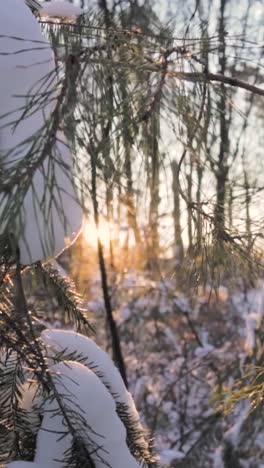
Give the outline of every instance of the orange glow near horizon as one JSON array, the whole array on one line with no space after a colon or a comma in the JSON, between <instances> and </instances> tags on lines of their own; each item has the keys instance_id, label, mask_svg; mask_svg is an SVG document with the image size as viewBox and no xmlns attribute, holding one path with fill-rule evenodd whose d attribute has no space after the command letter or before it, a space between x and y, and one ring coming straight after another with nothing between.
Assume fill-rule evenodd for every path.
<instances>
[{"instance_id":1,"label":"orange glow near horizon","mask_svg":"<svg viewBox=\"0 0 264 468\"><path fill-rule=\"evenodd\" d=\"M102 218L101 218L99 222L99 226L97 230L95 223L90 221L86 221L84 225L84 235L85 239L90 246L94 248L98 247L97 246L97 242L98 238L99 237L104 247L108 248L110 244L110 240L113 238L112 233L115 227L111 224L113 223L108 222Z\"/></svg>"}]
</instances>

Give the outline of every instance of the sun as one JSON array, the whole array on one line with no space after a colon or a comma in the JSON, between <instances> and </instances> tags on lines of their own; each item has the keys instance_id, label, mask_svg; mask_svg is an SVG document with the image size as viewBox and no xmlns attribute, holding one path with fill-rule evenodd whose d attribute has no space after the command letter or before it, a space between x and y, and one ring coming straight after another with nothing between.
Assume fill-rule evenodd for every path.
<instances>
[{"instance_id":1,"label":"sun","mask_svg":"<svg viewBox=\"0 0 264 468\"><path fill-rule=\"evenodd\" d=\"M105 219L101 218L97 229L94 222L87 220L84 224L83 234L86 241L91 247L96 248L98 239L99 238L104 247L108 248L111 240L113 236L113 230L114 228L111 222L106 221Z\"/></svg>"}]
</instances>

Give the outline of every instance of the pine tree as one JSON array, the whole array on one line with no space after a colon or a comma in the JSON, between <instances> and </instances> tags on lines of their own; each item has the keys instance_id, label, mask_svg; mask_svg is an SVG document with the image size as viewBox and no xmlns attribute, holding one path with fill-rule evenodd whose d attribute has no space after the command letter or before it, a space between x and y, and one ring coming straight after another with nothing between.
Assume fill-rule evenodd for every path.
<instances>
[{"instance_id":1,"label":"pine tree","mask_svg":"<svg viewBox=\"0 0 264 468\"><path fill-rule=\"evenodd\" d=\"M150 229L148 237L155 261L159 256L160 178L163 159L161 122L165 119L172 134L181 145L176 164L172 163L176 198L177 237L181 237L179 200L187 206L191 250L196 251L191 238L193 226L197 228L197 251L200 256L210 251L210 276L214 278L215 269L227 270L234 257L247 262L249 270L253 262L248 257L249 244L223 225L219 231L219 216L212 205L206 210L199 195L193 202L192 182L196 163L198 183L202 184L202 166L209 165L215 174L214 158L208 149L208 133L214 143L215 136L209 122L212 112L212 98L226 106L225 87L239 88L259 96L263 96L263 88L225 74L225 66L219 75L209 69L210 46L219 50L228 40L223 31L219 40L211 39L203 33L201 37L193 38L188 30L179 42L170 27L163 27L147 2L143 9L136 4L115 14L110 12L106 2L100 2L100 13L76 15L75 8L68 16L70 5L63 12L53 9L52 2L44 8L35 1L9 0L7 4L2 1L0 15L0 67L1 72L0 181L0 250L1 266L0 289L0 341L1 347L0 380L0 462L12 467L37 466L102 467L155 467L157 462L130 395L125 387L126 375L120 343L113 316L103 246L98 237L98 249L106 313L111 326L113 357L121 372L122 378L107 355L95 345L90 336L93 332L86 310L81 309L80 299L71 282L60 274L48 260L63 251L65 235L73 242L81 228L83 215L92 215L97 226L102 209L100 200L106 201L106 216L111 217L117 201L137 244L143 240L136 206L137 190L135 174L143 160L144 169L139 175L138 187L147 182L148 194L141 193L141 200L147 198ZM37 320L28 300L28 283L43 287L50 301L55 298L63 314L63 320L76 331L48 330ZM218 243L220 235L228 258L223 268ZM131 28L131 18L137 20L140 11L142 21ZM202 246L203 226L209 233ZM223 218L226 192L220 204ZM188 183L187 194L183 187L185 177ZM212 82L220 85L212 90Z\"/></svg>"},{"instance_id":2,"label":"pine tree","mask_svg":"<svg viewBox=\"0 0 264 468\"><path fill-rule=\"evenodd\" d=\"M75 113L76 104L71 93L73 76L78 81L78 68L73 61L81 58L81 48L76 56L70 51L59 62L55 70L50 48L28 6L33 10L40 5L30 1L27 6L21 2L14 0L1 7L1 39L6 51L0 62L0 66L6 81L1 93L3 108L1 135L1 297L1 309L0 418L0 462L9 467L21 466L118 467L156 466L155 458L152 454L132 399L118 371L108 356L86 335L92 333L92 328L73 285L45 260L58 254L63 247L65 235L75 237L81 226L82 220L84 188L78 185L75 163L62 130L63 122L66 134L71 135L67 126L71 112ZM76 332L45 330L35 321L27 300L26 283L31 275L38 284L42 283L50 297L56 297L57 303L63 310ZM21 60L15 56L21 41L23 50ZM57 39L63 41L65 32L55 32ZM49 3L47 12L58 14ZM11 9L17 7L18 23ZM69 45L73 51L79 45L74 42ZM79 202L73 183L79 188ZM20 65L22 72L12 75ZM68 35L71 27L66 27Z\"/></svg>"}]
</instances>

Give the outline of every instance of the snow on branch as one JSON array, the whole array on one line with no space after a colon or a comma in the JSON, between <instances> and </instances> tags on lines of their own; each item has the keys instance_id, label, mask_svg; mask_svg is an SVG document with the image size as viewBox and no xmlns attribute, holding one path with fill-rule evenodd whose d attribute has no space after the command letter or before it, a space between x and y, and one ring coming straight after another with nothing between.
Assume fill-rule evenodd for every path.
<instances>
[{"instance_id":1,"label":"snow on branch","mask_svg":"<svg viewBox=\"0 0 264 468\"><path fill-rule=\"evenodd\" d=\"M140 456L132 453L129 447L130 434L117 409L117 402L126 402L127 411L131 413L139 425L138 415L131 396L126 390L119 374L108 355L99 348L89 339L73 332L65 332L61 330L47 330L42 333L42 341L49 357L47 367L42 379L47 379L48 389L37 390L40 384L32 384L32 372L26 371L25 375L21 377L25 384L20 384L19 396L17 400L20 409L24 414L25 421L28 416L31 422L37 419L37 415L42 414L41 423L37 433L36 448L34 456L34 462L18 461L10 462L6 468L24 467L53 468L61 468L67 464L67 466L80 466L84 468L139 468L139 466L155 466L153 465L143 465L147 460L140 460ZM74 353L87 356L85 363L69 360L69 356L60 354L61 362L56 362L58 355L56 347L59 351L66 348L74 359ZM16 366L16 355L12 356L12 366ZM37 395L37 405L34 401ZM3 396L0 403L3 404Z\"/></svg>"},{"instance_id":2,"label":"snow on branch","mask_svg":"<svg viewBox=\"0 0 264 468\"><path fill-rule=\"evenodd\" d=\"M118 370L114 365L109 355L96 345L94 341L87 337L71 331L61 330L46 330L41 334L41 338L47 350L49 356L56 360L56 353L64 352L68 354L77 351L82 357L87 359L87 365L98 377L108 389L116 403L116 410L127 428L128 434L129 445L133 454L137 456L145 462L155 462L155 458L151 452L148 445L145 432L140 422L138 413L131 395L126 388Z\"/></svg>"},{"instance_id":3,"label":"snow on branch","mask_svg":"<svg viewBox=\"0 0 264 468\"><path fill-rule=\"evenodd\" d=\"M38 22L24 2L20 0L11 0L0 4L0 63L1 79L0 100L1 104L0 119L0 142L1 162L0 185L0 234L8 236L12 234L20 249L20 263L27 264L56 255L64 248L64 239L65 235L74 239L82 226L82 210L77 199L73 182L73 160L66 139L61 130L62 121L61 110L66 94L66 84L63 78L58 79L57 74L60 70L56 69L51 46L45 41Z\"/></svg>"}]
</instances>

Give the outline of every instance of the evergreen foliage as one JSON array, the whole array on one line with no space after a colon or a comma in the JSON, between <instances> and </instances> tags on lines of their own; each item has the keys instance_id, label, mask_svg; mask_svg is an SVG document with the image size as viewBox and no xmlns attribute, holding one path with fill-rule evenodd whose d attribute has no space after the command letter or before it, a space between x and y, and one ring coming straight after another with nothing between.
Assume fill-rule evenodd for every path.
<instances>
[{"instance_id":1,"label":"evergreen foliage","mask_svg":"<svg viewBox=\"0 0 264 468\"><path fill-rule=\"evenodd\" d=\"M159 235L160 185L162 170L166 173L166 147L163 140L165 122L167 132L177 143L178 163L173 166L176 207L175 218L180 213L179 199L186 204L189 219L189 249L192 253L192 271L183 274L195 288L209 277L215 288L219 279L243 265L246 277L250 272L253 281L257 266L261 264L258 247L259 231L252 233L249 225L244 235L240 235L231 223L227 224L225 217L226 194L218 190L215 202L192 199L192 171L197 171L197 184L201 183L205 168L211 170L217 186L227 186L227 175L230 162L225 160L227 139L218 160L208 150L220 136L213 133L217 120L214 109L224 114L233 96L229 86L262 97L263 89L238 78L230 77L223 64L220 74L211 71L215 50L227 55L245 46L244 39L224 33L209 38L204 24L197 38L188 28L181 37L175 37L172 26L163 26L147 2L144 7L136 6L142 15L140 21L132 7L112 13L104 6L100 12L89 12L74 21L65 23L40 19L43 32L53 47L56 65L26 97L26 104L7 125L15 131L20 124L40 110L44 116L47 105L53 110L36 133L0 155L0 222L1 226L0 249L0 410L0 463L5 464L16 460L33 461L45 412L52 411L54 418L61 418L65 430L60 439L71 437L71 448L66 450L61 466L76 468L96 468L98 462L110 467L100 455L102 447L94 442L93 430L78 407L74 408L66 393L61 392L65 382L60 377L60 369L83 366L92 379L96 377L115 406L117 416L126 428L128 447L136 466L152 468L158 465L147 433L143 430L137 414L132 415L128 406L117 398L101 368L77 350L62 349L53 354L40 337L43 327L37 321L28 306L26 279L31 275L50 297L54 297L71 327L87 336L94 331L73 284L61 276L51 263L44 262L55 249L59 219L65 235L69 234L67 216L63 213L65 193L74 202L74 206L87 216L92 214L98 228L101 205L105 205L104 214L109 221L113 216L116 203L119 207L120 224L124 218L138 245L142 243L142 235L138 223L136 200L138 196L134 174L143 168L140 181L146 183L147 195L143 189L138 197L148 201L148 246L151 253L147 261L153 266L161 250ZM30 190L34 196L34 212L41 212L44 220L39 233L43 256L33 263L21 261L21 238L30 252L30 239L25 239L26 197ZM98 239L98 250L102 276L105 280L105 304L111 321L112 313L102 247ZM253 396L258 404L262 400L263 386L259 375L256 384L244 388L244 396ZM179 220L174 219L175 235L182 262L184 254ZM39 197L34 178L38 172L44 182L43 195ZM76 195L68 192L68 187L57 181L60 177L76 187ZM73 153L73 165L63 159L65 147ZM38 3L30 0L26 4L38 15ZM22 52L29 47L24 38L18 38ZM222 120L219 133L226 133L227 122ZM62 129L67 138L69 149L61 133ZM137 21L134 25L130 20L134 13Z\"/></svg>"}]
</instances>

